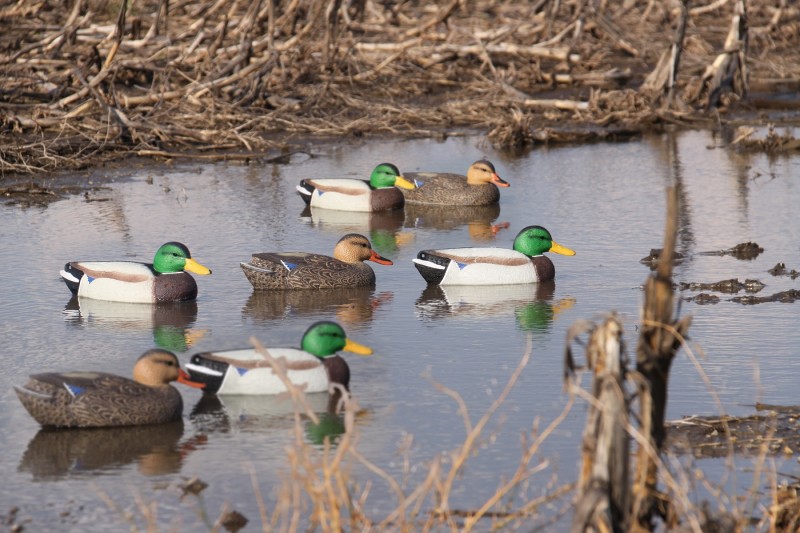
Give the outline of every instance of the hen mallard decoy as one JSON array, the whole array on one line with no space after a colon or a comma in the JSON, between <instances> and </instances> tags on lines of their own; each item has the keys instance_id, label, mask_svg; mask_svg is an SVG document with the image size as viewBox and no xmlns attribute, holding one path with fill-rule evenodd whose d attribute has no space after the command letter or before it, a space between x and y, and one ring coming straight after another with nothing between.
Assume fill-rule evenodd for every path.
<instances>
[{"instance_id":1,"label":"hen mallard decoy","mask_svg":"<svg viewBox=\"0 0 800 533\"><path fill-rule=\"evenodd\" d=\"M480 160L473 163L469 168L466 176L449 173L422 172L405 174L405 178L417 187L412 190L401 190L407 204L455 205L478 206L490 205L499 202L500 196L498 187L510 187L509 183L499 177L493 164L487 160Z\"/></svg>"},{"instance_id":2,"label":"hen mallard decoy","mask_svg":"<svg viewBox=\"0 0 800 533\"><path fill-rule=\"evenodd\" d=\"M528 283L552 280L555 275L555 268L551 260L543 254L547 251L569 256L576 255L574 251L555 242L548 230L540 226L528 226L520 231L514 240L513 249L491 248L461 248L421 251L413 261L415 266L425 280L429 283L444 285L494 285Z\"/></svg>"},{"instance_id":3,"label":"hen mallard decoy","mask_svg":"<svg viewBox=\"0 0 800 533\"><path fill-rule=\"evenodd\" d=\"M296 189L307 205L314 207L345 211L370 212L376 212L402 208L405 202L403 193L397 188L414 189L415 185L403 177L395 165L388 163L382 163L373 170L369 180L351 179L344 178L308 179L301 180Z\"/></svg>"},{"instance_id":4,"label":"hen mallard decoy","mask_svg":"<svg viewBox=\"0 0 800 533\"><path fill-rule=\"evenodd\" d=\"M133 369L133 380L108 373L89 372L44 373L31 375L29 381L22 387L14 387L21 402L30 415L43 426L68 427L100 427L142 425L174 421L182 418L183 406L181 393L169 384L176 380L187 385L201 387L202 385L191 382L188 375L180 367L177 357L171 352L160 349L152 349L140 356Z\"/></svg>"},{"instance_id":5,"label":"hen mallard decoy","mask_svg":"<svg viewBox=\"0 0 800 533\"><path fill-rule=\"evenodd\" d=\"M254 254L249 262L239 263L247 278L255 289L279 290L288 289L319 289L357 287L371 287L375 285L375 273L364 261L368 260L384 265L393 265L392 261L381 256L373 250L369 240L363 235L352 233L342 237L335 246L333 257L303 252L269 252Z\"/></svg>"},{"instance_id":6,"label":"hen mallard decoy","mask_svg":"<svg viewBox=\"0 0 800 533\"><path fill-rule=\"evenodd\" d=\"M372 349L348 339L342 326L330 321L320 321L312 325L303 335L300 348L280 347L268 348L269 355L276 360L284 360L287 376L293 385L304 386L307 393L328 391L331 384L339 384L348 390L350 378L349 364L336 352L342 350L364 355L372 355ZM205 393L228 394L278 394L286 391L286 386L272 369L270 363L255 349L246 349L199 353L194 355L186 366L192 382L203 383Z\"/></svg>"},{"instance_id":7,"label":"hen mallard decoy","mask_svg":"<svg viewBox=\"0 0 800 533\"><path fill-rule=\"evenodd\" d=\"M195 299L197 295L197 285L194 279L188 272L203 275L212 274L210 270L193 259L187 247L179 242L168 242L158 249L151 264L131 261L90 261L68 262L60 273L67 286L73 293L80 297L111 301L135 303L155 303L185 301Z\"/></svg>"}]
</instances>

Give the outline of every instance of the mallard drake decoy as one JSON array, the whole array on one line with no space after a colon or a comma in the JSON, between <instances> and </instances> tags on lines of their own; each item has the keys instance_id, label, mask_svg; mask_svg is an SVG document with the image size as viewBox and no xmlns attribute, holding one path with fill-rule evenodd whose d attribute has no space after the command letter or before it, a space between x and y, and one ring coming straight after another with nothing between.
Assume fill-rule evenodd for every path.
<instances>
[{"instance_id":1,"label":"mallard drake decoy","mask_svg":"<svg viewBox=\"0 0 800 533\"><path fill-rule=\"evenodd\" d=\"M303 335L300 348L279 347L267 349L270 356L277 360L284 359L288 378L295 385L304 386L307 393L328 391L332 383L348 388L350 379L349 365L337 352L342 350L364 355L371 355L372 349L348 339L342 327L331 320L313 323ZM205 393L228 394L278 394L286 391L285 385L272 369L269 363L254 348L200 353L194 355L186 367L192 382L203 383Z\"/></svg>"},{"instance_id":2,"label":"mallard drake decoy","mask_svg":"<svg viewBox=\"0 0 800 533\"><path fill-rule=\"evenodd\" d=\"M255 289L319 289L357 287L371 287L375 285L375 275L371 268L363 262L368 260L384 265L393 265L391 261L379 255L372 248L369 240L363 235L352 233L342 237L335 246L333 257L303 252L269 252L254 254L249 262L239 263L247 278Z\"/></svg>"},{"instance_id":3,"label":"mallard drake decoy","mask_svg":"<svg viewBox=\"0 0 800 533\"><path fill-rule=\"evenodd\" d=\"M552 280L555 275L554 264L543 252L553 252L565 255L575 255L574 251L555 242L548 230L540 226L528 226L520 231L514 240L513 249L489 248L461 248L421 251L413 261L417 269L425 280L429 283L444 285L494 285L528 283Z\"/></svg>"},{"instance_id":4,"label":"mallard drake decoy","mask_svg":"<svg viewBox=\"0 0 800 533\"><path fill-rule=\"evenodd\" d=\"M60 274L69 289L77 296L102 300L135 303L155 303L185 301L195 299L197 295L197 285L194 279L188 272L203 275L212 274L210 270L193 259L187 247L179 242L168 242L158 249L151 264L131 261L76 261L67 263Z\"/></svg>"},{"instance_id":5,"label":"mallard drake decoy","mask_svg":"<svg viewBox=\"0 0 800 533\"><path fill-rule=\"evenodd\" d=\"M376 212L402 208L405 202L404 197L398 187L406 189L415 189L414 184L404 178L395 165L388 163L382 163L373 170L369 180L351 179L344 178L308 179L301 180L296 189L307 205L314 207L345 211L370 212Z\"/></svg>"},{"instance_id":6,"label":"mallard drake decoy","mask_svg":"<svg viewBox=\"0 0 800 533\"><path fill-rule=\"evenodd\" d=\"M480 160L473 163L469 168L466 176L449 173L422 172L405 174L405 178L417 187L412 190L401 190L407 204L463 205L474 206L490 205L499 202L500 194L497 187L510 187L509 183L499 177L493 164L486 160Z\"/></svg>"},{"instance_id":7,"label":"mallard drake decoy","mask_svg":"<svg viewBox=\"0 0 800 533\"><path fill-rule=\"evenodd\" d=\"M171 352L160 349L151 349L138 358L133 370L133 380L115 375L97 372L44 373L31 375L29 381L22 387L14 387L21 402L30 415L43 426L68 427L103 427L151 424L174 421L182 417L183 404L180 392L169 384L174 381L201 388L202 384L193 383L180 367L177 357Z\"/></svg>"}]
</instances>

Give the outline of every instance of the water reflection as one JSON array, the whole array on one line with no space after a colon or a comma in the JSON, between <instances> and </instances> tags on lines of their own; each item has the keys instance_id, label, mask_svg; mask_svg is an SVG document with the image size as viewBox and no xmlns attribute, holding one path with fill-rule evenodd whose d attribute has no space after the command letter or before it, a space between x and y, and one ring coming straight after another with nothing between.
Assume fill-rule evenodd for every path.
<instances>
[{"instance_id":1,"label":"water reflection","mask_svg":"<svg viewBox=\"0 0 800 533\"><path fill-rule=\"evenodd\" d=\"M113 331L151 331L156 346L173 351L184 352L205 335L205 331L192 328L197 319L198 308L196 301L155 304L113 302L73 296L64 308L65 321L74 325L104 328Z\"/></svg>"},{"instance_id":2,"label":"water reflection","mask_svg":"<svg viewBox=\"0 0 800 533\"><path fill-rule=\"evenodd\" d=\"M260 432L269 431L289 432L294 426L294 406L289 396L221 395L203 395L192 410L190 418L200 431L211 433L227 433L232 430ZM322 445L326 437L333 443L346 431L343 414L339 412L340 401L339 394L315 393L304 395L308 403L318 419L318 423L303 415L304 432L309 443Z\"/></svg>"},{"instance_id":3,"label":"water reflection","mask_svg":"<svg viewBox=\"0 0 800 533\"><path fill-rule=\"evenodd\" d=\"M341 289L254 291L250 295L242 311L243 315L249 316L258 321L263 322L295 316L303 316L323 314L330 312L334 313L338 321L347 324L364 324L371 321L376 310L392 301L394 293L386 291L376 294L374 288L360 287Z\"/></svg>"},{"instance_id":4,"label":"water reflection","mask_svg":"<svg viewBox=\"0 0 800 533\"><path fill-rule=\"evenodd\" d=\"M405 206L406 221L405 226L411 228L428 228L440 230L453 230L467 225L469 234L472 240L478 242L492 241L500 230L506 229L511 225L507 222L495 223L500 214L500 206L497 204L485 206L443 206L410 204Z\"/></svg>"},{"instance_id":5,"label":"water reflection","mask_svg":"<svg viewBox=\"0 0 800 533\"><path fill-rule=\"evenodd\" d=\"M429 285L425 288L416 302L417 314L423 317L434 320L455 317L463 317L483 319L507 315L512 313L520 330L543 333L548 331L555 317L560 313L574 306L577 301L571 297L554 300L555 280L533 284L489 286L451 286Z\"/></svg>"},{"instance_id":6,"label":"water reflection","mask_svg":"<svg viewBox=\"0 0 800 533\"><path fill-rule=\"evenodd\" d=\"M405 215L402 209L374 213L364 212L354 212L306 207L301 214L302 218L313 226L338 237L348 233L359 233L368 236L374 248L379 254L390 257L405 245L413 241L414 235L410 232L402 232Z\"/></svg>"},{"instance_id":7,"label":"water reflection","mask_svg":"<svg viewBox=\"0 0 800 533\"><path fill-rule=\"evenodd\" d=\"M84 475L91 476L106 471L116 470L136 462L139 473L150 476L179 473L185 456L202 443L204 438L200 437L183 443L179 442L185 429L182 420L171 423L125 427L68 429L40 429L29 443L18 467L19 471L31 473L34 481L51 481Z\"/></svg>"}]
</instances>

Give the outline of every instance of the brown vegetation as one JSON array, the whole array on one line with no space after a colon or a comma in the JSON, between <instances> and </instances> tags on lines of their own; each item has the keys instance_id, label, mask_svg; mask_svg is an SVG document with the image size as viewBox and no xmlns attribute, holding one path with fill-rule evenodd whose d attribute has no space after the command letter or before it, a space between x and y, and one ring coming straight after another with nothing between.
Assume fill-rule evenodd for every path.
<instances>
[{"instance_id":1,"label":"brown vegetation","mask_svg":"<svg viewBox=\"0 0 800 533\"><path fill-rule=\"evenodd\" d=\"M488 133L489 141L502 148L522 148L538 143L628 135L665 125L723 120L727 113L765 103L759 94L796 93L800 76L800 8L786 0L750 0L717 0L687 6L678 0L488 2L484 0L453 0L442 3L302 0L239 2L235 0L134 0L123 10L109 0L6 0L0 3L0 167L2 175L75 168L127 154L154 156L256 157L291 147L292 142L314 137L359 137L366 134L446 135L470 129Z\"/></svg>"}]
</instances>

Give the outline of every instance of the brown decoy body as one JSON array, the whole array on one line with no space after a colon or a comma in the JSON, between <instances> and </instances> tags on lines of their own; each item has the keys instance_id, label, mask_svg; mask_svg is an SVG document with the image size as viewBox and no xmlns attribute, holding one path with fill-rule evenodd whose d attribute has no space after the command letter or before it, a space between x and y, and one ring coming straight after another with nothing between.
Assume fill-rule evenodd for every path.
<instances>
[{"instance_id":1,"label":"brown decoy body","mask_svg":"<svg viewBox=\"0 0 800 533\"><path fill-rule=\"evenodd\" d=\"M188 375L180 367L177 357L171 352L160 349L152 349L141 355L134 366L133 380L112 374L91 371L85 372L45 373L31 375L29 380L23 387L14 387L20 401L32 417L44 427L104 427L152 424L178 420L182 417L183 405L181 393L169 384L177 380L185 384L197 386L188 379Z\"/></svg>"},{"instance_id":2,"label":"brown decoy body","mask_svg":"<svg viewBox=\"0 0 800 533\"><path fill-rule=\"evenodd\" d=\"M409 190L401 189L407 204L454 205L469 206L484 206L498 203L500 198L498 187L509 187L509 183L499 177L492 163L486 160L480 160L473 163L469 168L466 176L457 174L424 172L404 174L405 178L414 184L416 188Z\"/></svg>"},{"instance_id":3,"label":"brown decoy body","mask_svg":"<svg viewBox=\"0 0 800 533\"><path fill-rule=\"evenodd\" d=\"M344 236L338 241L334 249L333 257L324 255L301 252L269 252L254 254L249 262L239 263L245 275L255 289L274 290L297 289L319 289L361 287L374 287L376 279L373 270L364 261L371 261L385 265L392 265L391 261L381 256L373 250L369 240L363 235L352 233Z\"/></svg>"}]
</instances>

